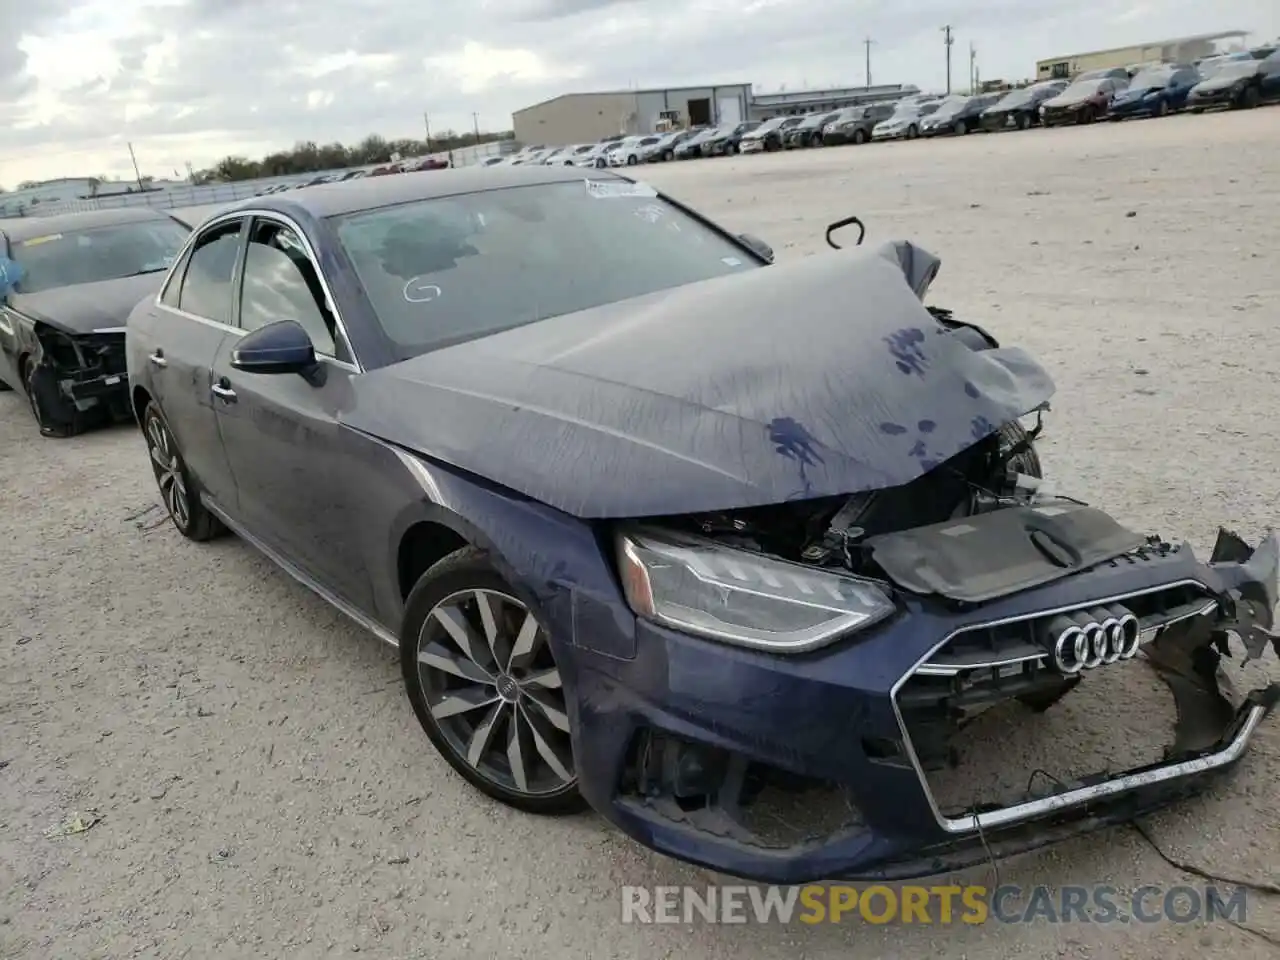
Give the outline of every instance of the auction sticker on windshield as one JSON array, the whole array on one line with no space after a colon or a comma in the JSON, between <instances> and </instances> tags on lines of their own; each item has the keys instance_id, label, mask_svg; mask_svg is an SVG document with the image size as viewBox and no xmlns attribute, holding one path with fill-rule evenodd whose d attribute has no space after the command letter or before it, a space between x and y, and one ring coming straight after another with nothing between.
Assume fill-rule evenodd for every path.
<instances>
[{"instance_id":1,"label":"auction sticker on windshield","mask_svg":"<svg viewBox=\"0 0 1280 960\"><path fill-rule=\"evenodd\" d=\"M53 234L33 238L16 243L14 246L31 247L63 239L63 234Z\"/></svg>"},{"instance_id":2,"label":"auction sticker on windshield","mask_svg":"<svg viewBox=\"0 0 1280 960\"><path fill-rule=\"evenodd\" d=\"M588 179L584 181L588 195L597 199L612 198L653 198L658 196L657 191L649 185L637 182L625 181L609 181Z\"/></svg>"}]
</instances>

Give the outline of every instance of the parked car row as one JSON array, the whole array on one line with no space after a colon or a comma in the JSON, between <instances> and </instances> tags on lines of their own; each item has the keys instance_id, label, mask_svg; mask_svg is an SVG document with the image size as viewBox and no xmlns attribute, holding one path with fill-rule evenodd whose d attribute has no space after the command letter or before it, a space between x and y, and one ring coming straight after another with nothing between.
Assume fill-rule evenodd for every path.
<instances>
[{"instance_id":1,"label":"parked car row","mask_svg":"<svg viewBox=\"0 0 1280 960\"><path fill-rule=\"evenodd\" d=\"M693 864L765 883L907 878L962 869L1173 803L1237 761L1272 708L1274 687L1224 698L1214 664L1273 646L1280 544L1273 532L1254 546L1223 529L1207 562L1182 543L1128 529L1094 506L1048 493L1035 444L1055 385L1032 356L924 301L940 261L910 242L777 264L763 240L732 232L631 177L522 163L522 168L324 184L289 196L241 200L193 222L134 208L0 224L0 300L4 383L28 390L38 423L103 399L140 425L136 467L151 470L165 513L187 548L232 533L398 653L404 690L426 739L464 780L489 798L534 815L591 809L641 844ZM1053 729L1039 714L1130 663L1164 677L1178 704L1206 702L1157 762L1097 768L1070 738L1060 744L1073 775L1027 797L1024 743ZM1000 777L968 765L956 740L978 710L1019 711ZM973 781L960 799L938 805L929 777L944 769ZM386 710L365 733L388 742L400 734ZM1138 716L1141 738L1162 735L1160 714ZM901 376L917 360L929 376ZM518 280L537 276L536 297Z\"/></svg>"},{"instance_id":2,"label":"parked car row","mask_svg":"<svg viewBox=\"0 0 1280 960\"><path fill-rule=\"evenodd\" d=\"M529 148L493 163L567 165L602 168L632 166L645 163L881 141L1091 123L1101 119L1118 121L1136 117L1162 117L1181 111L1199 112L1216 107L1249 108L1280 99L1280 55L1273 47L1209 57L1196 64L1157 63L1085 72L1074 78L1049 80L1002 92L945 95L924 94L818 112L643 135L617 135L593 144Z\"/></svg>"}]
</instances>

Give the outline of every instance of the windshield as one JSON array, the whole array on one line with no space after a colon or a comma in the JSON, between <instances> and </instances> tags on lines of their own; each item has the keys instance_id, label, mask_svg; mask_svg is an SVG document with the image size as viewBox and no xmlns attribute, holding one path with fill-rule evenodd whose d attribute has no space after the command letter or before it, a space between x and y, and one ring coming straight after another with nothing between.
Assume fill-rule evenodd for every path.
<instances>
[{"instance_id":1,"label":"windshield","mask_svg":"<svg viewBox=\"0 0 1280 960\"><path fill-rule=\"evenodd\" d=\"M946 116L960 112L969 102L970 98L966 97L948 97L938 103L935 112L935 116Z\"/></svg>"},{"instance_id":2,"label":"windshield","mask_svg":"<svg viewBox=\"0 0 1280 960\"><path fill-rule=\"evenodd\" d=\"M1039 95L1043 95L1043 89L1032 86L1010 91L999 101L998 105L1004 107L1015 107L1030 103Z\"/></svg>"},{"instance_id":3,"label":"windshield","mask_svg":"<svg viewBox=\"0 0 1280 960\"><path fill-rule=\"evenodd\" d=\"M1099 91L1103 81L1095 79L1093 80L1079 80L1074 82L1065 89L1058 96L1069 99L1078 97L1082 98L1094 95Z\"/></svg>"},{"instance_id":4,"label":"windshield","mask_svg":"<svg viewBox=\"0 0 1280 960\"><path fill-rule=\"evenodd\" d=\"M754 134L764 133L779 127L784 123L787 118L780 116L765 120L757 126L751 132Z\"/></svg>"},{"instance_id":5,"label":"windshield","mask_svg":"<svg viewBox=\"0 0 1280 960\"><path fill-rule=\"evenodd\" d=\"M11 243L11 257L25 269L24 278L15 290L22 294L32 294L67 286L113 280L148 273L157 273L168 269L189 232L174 221L158 220L113 225L38 237Z\"/></svg>"},{"instance_id":6,"label":"windshield","mask_svg":"<svg viewBox=\"0 0 1280 960\"><path fill-rule=\"evenodd\" d=\"M1130 89L1151 89L1167 86L1173 74L1173 67L1158 67L1143 70L1137 73L1133 78L1130 84Z\"/></svg>"},{"instance_id":7,"label":"windshield","mask_svg":"<svg viewBox=\"0 0 1280 960\"><path fill-rule=\"evenodd\" d=\"M1259 62L1251 59L1225 62L1212 72L1212 76L1217 79L1238 79L1253 76L1257 71Z\"/></svg>"},{"instance_id":8,"label":"windshield","mask_svg":"<svg viewBox=\"0 0 1280 960\"><path fill-rule=\"evenodd\" d=\"M912 118L925 115L938 109L939 101L932 101L927 103L912 102L902 103L895 107L894 112L890 117L890 121Z\"/></svg>"},{"instance_id":9,"label":"windshield","mask_svg":"<svg viewBox=\"0 0 1280 960\"><path fill-rule=\"evenodd\" d=\"M512 188L433 199L334 218L337 236L351 259L383 329L400 356L407 357L540 320L762 266L734 242L660 198L652 188L622 180L577 181Z\"/></svg>"}]
</instances>

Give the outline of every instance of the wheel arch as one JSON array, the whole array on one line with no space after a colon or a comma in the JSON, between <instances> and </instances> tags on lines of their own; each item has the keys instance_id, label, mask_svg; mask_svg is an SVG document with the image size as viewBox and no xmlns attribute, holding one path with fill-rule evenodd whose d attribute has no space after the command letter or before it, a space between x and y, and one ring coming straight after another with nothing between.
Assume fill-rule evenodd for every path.
<instances>
[{"instance_id":1,"label":"wheel arch","mask_svg":"<svg viewBox=\"0 0 1280 960\"><path fill-rule=\"evenodd\" d=\"M135 385L132 389L130 394L131 400L131 405L137 425L141 428L146 408L152 402L152 398L148 390L143 385Z\"/></svg>"}]
</instances>

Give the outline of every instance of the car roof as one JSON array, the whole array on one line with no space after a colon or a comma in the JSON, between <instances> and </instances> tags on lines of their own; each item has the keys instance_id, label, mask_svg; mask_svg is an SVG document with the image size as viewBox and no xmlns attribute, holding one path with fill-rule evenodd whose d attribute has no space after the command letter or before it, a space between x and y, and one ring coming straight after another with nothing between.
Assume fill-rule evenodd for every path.
<instances>
[{"instance_id":1,"label":"car roof","mask_svg":"<svg viewBox=\"0 0 1280 960\"><path fill-rule=\"evenodd\" d=\"M3 221L3 230L11 241L18 242L71 230L80 230L126 223L168 220L174 219L163 211L148 207L124 207L110 209L86 211L44 216L34 216Z\"/></svg>"},{"instance_id":2,"label":"car roof","mask_svg":"<svg viewBox=\"0 0 1280 960\"><path fill-rule=\"evenodd\" d=\"M406 173L380 177L369 177L340 182L316 185L305 190L254 198L227 206L222 212L228 213L244 209L274 210L285 213L300 209L317 218L325 218L411 202L514 187L569 182L586 179L582 170L573 167L532 165L483 167L478 165L420 173ZM592 172L591 179L626 179L603 170Z\"/></svg>"}]
</instances>

